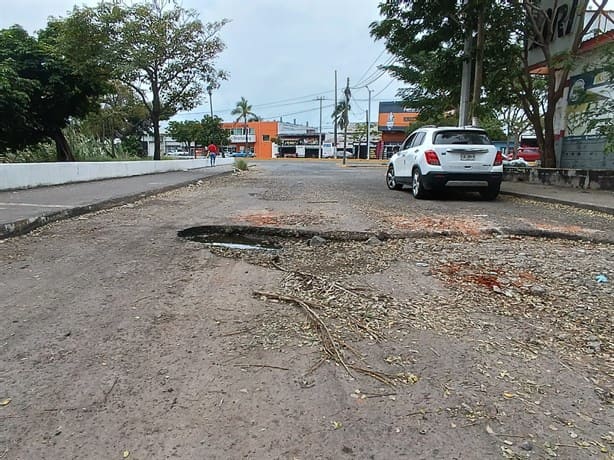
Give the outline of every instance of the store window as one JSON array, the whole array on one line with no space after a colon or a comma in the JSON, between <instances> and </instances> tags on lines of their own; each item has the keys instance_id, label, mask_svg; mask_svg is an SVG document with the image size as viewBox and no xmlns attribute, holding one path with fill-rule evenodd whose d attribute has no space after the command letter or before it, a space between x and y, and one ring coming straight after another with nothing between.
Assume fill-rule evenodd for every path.
<instances>
[{"instance_id":1,"label":"store window","mask_svg":"<svg viewBox=\"0 0 614 460\"><path fill-rule=\"evenodd\" d=\"M270 140L270 135L263 135L262 138L263 142L269 142Z\"/></svg>"}]
</instances>

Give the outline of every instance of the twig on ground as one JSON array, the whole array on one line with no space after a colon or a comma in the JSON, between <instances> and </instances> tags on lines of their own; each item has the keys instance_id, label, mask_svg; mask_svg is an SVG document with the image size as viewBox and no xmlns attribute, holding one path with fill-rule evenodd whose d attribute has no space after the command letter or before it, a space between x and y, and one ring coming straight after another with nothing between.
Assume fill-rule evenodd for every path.
<instances>
[{"instance_id":1,"label":"twig on ground","mask_svg":"<svg viewBox=\"0 0 614 460\"><path fill-rule=\"evenodd\" d=\"M255 295L275 298L292 302L300 307L306 312L308 316L316 325L319 332L320 341L328 354L336 361L343 366L347 373L351 376L353 376L341 353L330 331L324 322L308 304L302 299L296 297L263 291L254 291Z\"/></svg>"},{"instance_id":2,"label":"twig on ground","mask_svg":"<svg viewBox=\"0 0 614 460\"><path fill-rule=\"evenodd\" d=\"M273 365L261 364L233 364L234 367L248 367L267 368L283 370L291 370L288 368Z\"/></svg>"},{"instance_id":3,"label":"twig on ground","mask_svg":"<svg viewBox=\"0 0 614 460\"><path fill-rule=\"evenodd\" d=\"M112 385L111 386L108 391L105 392L103 400L103 404L106 404L108 398L111 393L116 385L118 381L118 377L115 377L115 378Z\"/></svg>"},{"instance_id":4,"label":"twig on ground","mask_svg":"<svg viewBox=\"0 0 614 460\"><path fill-rule=\"evenodd\" d=\"M325 362L326 362L326 358L321 358L319 361L306 371L304 375L306 376L312 373L316 370Z\"/></svg>"},{"instance_id":5,"label":"twig on ground","mask_svg":"<svg viewBox=\"0 0 614 460\"><path fill-rule=\"evenodd\" d=\"M366 398L373 398L382 397L395 396L398 394L396 393L387 393L379 394L361 393L364 394Z\"/></svg>"}]
</instances>

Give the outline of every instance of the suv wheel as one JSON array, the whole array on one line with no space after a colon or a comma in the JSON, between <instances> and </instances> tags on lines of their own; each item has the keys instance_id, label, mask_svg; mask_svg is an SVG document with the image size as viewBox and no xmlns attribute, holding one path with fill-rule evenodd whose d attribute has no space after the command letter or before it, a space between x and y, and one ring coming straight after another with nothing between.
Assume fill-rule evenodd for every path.
<instances>
[{"instance_id":1,"label":"suv wheel","mask_svg":"<svg viewBox=\"0 0 614 460\"><path fill-rule=\"evenodd\" d=\"M412 194L415 198L420 199L425 197L426 193L422 181L422 176L419 168L414 168L412 175Z\"/></svg>"},{"instance_id":2,"label":"suv wheel","mask_svg":"<svg viewBox=\"0 0 614 460\"><path fill-rule=\"evenodd\" d=\"M386 181L387 187L391 190L401 190L402 188L402 184L397 183L395 177L394 168L391 164L387 171L386 177Z\"/></svg>"},{"instance_id":3,"label":"suv wheel","mask_svg":"<svg viewBox=\"0 0 614 460\"><path fill-rule=\"evenodd\" d=\"M489 201L491 201L496 199L500 191L500 186L492 186L487 189L479 192L482 199Z\"/></svg>"}]
</instances>

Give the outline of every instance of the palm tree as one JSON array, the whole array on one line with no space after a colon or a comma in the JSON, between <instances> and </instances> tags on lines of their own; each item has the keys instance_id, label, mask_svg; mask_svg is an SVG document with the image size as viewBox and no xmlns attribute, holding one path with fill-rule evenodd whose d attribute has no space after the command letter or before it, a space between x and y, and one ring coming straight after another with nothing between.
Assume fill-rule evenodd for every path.
<instances>
[{"instance_id":1,"label":"palm tree","mask_svg":"<svg viewBox=\"0 0 614 460\"><path fill-rule=\"evenodd\" d=\"M259 117L252 111L252 107L244 97L241 97L241 100L236 103L236 107L232 110L231 115L237 116L236 121L237 122L242 119L243 119L245 126L245 154L249 153L248 152L248 124L247 126L248 121L258 121Z\"/></svg>"},{"instance_id":2,"label":"palm tree","mask_svg":"<svg viewBox=\"0 0 614 460\"><path fill-rule=\"evenodd\" d=\"M347 134L347 130L349 123L349 112L351 108L349 101L351 97L351 91L349 85L349 77L347 80L347 85L344 91L345 100L339 102L334 111L332 117L336 122L339 128L344 131L344 144L343 163L345 166L346 158Z\"/></svg>"}]
</instances>

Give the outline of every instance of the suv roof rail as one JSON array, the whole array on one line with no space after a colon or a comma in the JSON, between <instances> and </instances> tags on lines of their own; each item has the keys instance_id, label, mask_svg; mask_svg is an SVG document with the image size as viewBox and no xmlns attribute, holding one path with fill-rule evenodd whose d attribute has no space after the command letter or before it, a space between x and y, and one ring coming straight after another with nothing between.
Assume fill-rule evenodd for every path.
<instances>
[{"instance_id":1,"label":"suv roof rail","mask_svg":"<svg viewBox=\"0 0 614 460\"><path fill-rule=\"evenodd\" d=\"M435 128L438 126L436 125L425 125L420 128Z\"/></svg>"}]
</instances>

